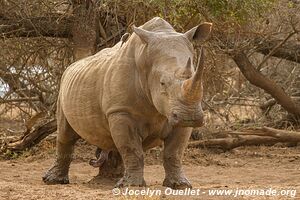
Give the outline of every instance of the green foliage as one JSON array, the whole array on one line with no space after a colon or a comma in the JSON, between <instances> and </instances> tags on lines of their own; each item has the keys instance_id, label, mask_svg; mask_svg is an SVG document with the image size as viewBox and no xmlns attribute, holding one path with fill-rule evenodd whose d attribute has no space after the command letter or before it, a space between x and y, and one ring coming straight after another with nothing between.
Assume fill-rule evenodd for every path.
<instances>
[{"instance_id":1,"label":"green foliage","mask_svg":"<svg viewBox=\"0 0 300 200\"><path fill-rule=\"evenodd\" d=\"M241 23L249 21L247 20L252 20L262 16L265 13L270 9L275 2L277 0L207 0L206 3L206 8L209 10L210 14L217 18L219 18L226 21L230 20L235 21Z\"/></svg>"},{"instance_id":2,"label":"green foliage","mask_svg":"<svg viewBox=\"0 0 300 200\"><path fill-rule=\"evenodd\" d=\"M6 159L15 159L19 157L20 155L21 154L13 151L7 150L0 156Z\"/></svg>"},{"instance_id":3,"label":"green foliage","mask_svg":"<svg viewBox=\"0 0 300 200\"><path fill-rule=\"evenodd\" d=\"M0 153L0 158L11 160L19 158L24 158L29 157L35 154L35 153L38 148L34 147L30 148L26 148L25 150L21 151L14 151L7 149L1 152Z\"/></svg>"},{"instance_id":4,"label":"green foliage","mask_svg":"<svg viewBox=\"0 0 300 200\"><path fill-rule=\"evenodd\" d=\"M224 23L244 24L255 21L260 18L264 17L274 6L277 0L133 0L129 1L113 0L103 1L106 6L110 7L118 12L118 14L123 13L130 13L130 16L134 15L134 23L141 24L155 16L159 16L165 19L173 25L178 31L182 31L192 27L202 21L210 21Z\"/></svg>"}]
</instances>

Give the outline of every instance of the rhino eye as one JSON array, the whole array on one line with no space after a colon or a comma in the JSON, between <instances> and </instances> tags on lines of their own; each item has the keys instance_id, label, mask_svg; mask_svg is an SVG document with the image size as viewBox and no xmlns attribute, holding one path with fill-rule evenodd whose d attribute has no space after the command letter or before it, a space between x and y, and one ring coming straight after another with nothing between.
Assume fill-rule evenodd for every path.
<instances>
[{"instance_id":1,"label":"rhino eye","mask_svg":"<svg viewBox=\"0 0 300 200\"><path fill-rule=\"evenodd\" d=\"M167 95L166 86L165 82L160 82L160 93L164 95Z\"/></svg>"}]
</instances>

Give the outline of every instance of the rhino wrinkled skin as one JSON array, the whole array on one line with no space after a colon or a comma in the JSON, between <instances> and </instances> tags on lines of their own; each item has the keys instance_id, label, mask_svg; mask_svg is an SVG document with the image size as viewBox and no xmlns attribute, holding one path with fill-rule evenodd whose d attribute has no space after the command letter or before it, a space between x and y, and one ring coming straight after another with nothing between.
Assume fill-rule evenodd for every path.
<instances>
[{"instance_id":1,"label":"rhino wrinkled skin","mask_svg":"<svg viewBox=\"0 0 300 200\"><path fill-rule=\"evenodd\" d=\"M54 164L42 178L46 184L69 183L68 176L69 167L75 142L81 137L91 144L108 151L119 151L125 168L124 175L115 186L145 186L143 175L144 166L143 151L163 143L164 147L163 156L163 164L165 171L165 179L162 185L174 188L181 188L192 187L182 171L182 157L193 127L203 126L203 112L201 106L202 95L203 51L196 67L193 66L193 40L204 41L210 36L212 24L208 23L201 24L184 33L177 33L169 23L157 16L140 27L133 26L133 33L121 47L121 41L113 47L105 49L92 56L77 61L67 68L63 75L61 83L57 105L57 117L58 127L56 160Z\"/></svg>"}]
</instances>

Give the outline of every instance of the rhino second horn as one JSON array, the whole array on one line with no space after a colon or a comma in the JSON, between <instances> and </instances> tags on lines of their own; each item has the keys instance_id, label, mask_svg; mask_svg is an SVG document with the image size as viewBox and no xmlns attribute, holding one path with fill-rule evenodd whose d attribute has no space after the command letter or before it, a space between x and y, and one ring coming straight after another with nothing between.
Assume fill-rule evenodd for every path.
<instances>
[{"instance_id":1,"label":"rhino second horn","mask_svg":"<svg viewBox=\"0 0 300 200\"><path fill-rule=\"evenodd\" d=\"M191 69L191 59L190 56L187 62L186 69Z\"/></svg>"},{"instance_id":2,"label":"rhino second horn","mask_svg":"<svg viewBox=\"0 0 300 200\"><path fill-rule=\"evenodd\" d=\"M192 65L191 58L189 58L185 67L181 72L181 76L186 77L190 77L192 74Z\"/></svg>"},{"instance_id":3,"label":"rhino second horn","mask_svg":"<svg viewBox=\"0 0 300 200\"><path fill-rule=\"evenodd\" d=\"M202 79L204 68L204 50L202 46L199 54L196 68L196 72L194 76L193 77L194 80L197 81L201 81L202 83Z\"/></svg>"},{"instance_id":4,"label":"rhino second horn","mask_svg":"<svg viewBox=\"0 0 300 200\"><path fill-rule=\"evenodd\" d=\"M202 92L203 88L202 84L202 80L204 65L204 51L202 47L201 50L200 55L198 59L196 71L194 75L190 78L187 80L185 80L182 86L182 91L184 99L188 101L189 102L197 102L201 100L202 98Z\"/></svg>"}]
</instances>

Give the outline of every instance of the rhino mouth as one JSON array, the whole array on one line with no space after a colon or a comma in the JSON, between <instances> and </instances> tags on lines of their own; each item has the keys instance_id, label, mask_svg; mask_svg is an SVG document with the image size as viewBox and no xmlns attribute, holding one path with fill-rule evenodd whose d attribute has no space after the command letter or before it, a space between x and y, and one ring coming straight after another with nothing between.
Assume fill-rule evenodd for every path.
<instances>
[{"instance_id":1,"label":"rhino mouth","mask_svg":"<svg viewBox=\"0 0 300 200\"><path fill-rule=\"evenodd\" d=\"M198 119L188 119L180 118L172 116L168 120L171 125L177 127L200 127L204 125L204 122L203 117L201 117Z\"/></svg>"},{"instance_id":2,"label":"rhino mouth","mask_svg":"<svg viewBox=\"0 0 300 200\"><path fill-rule=\"evenodd\" d=\"M194 120L184 120L180 121L177 125L177 126L184 127L200 127L204 125L204 124L203 120L196 121Z\"/></svg>"}]
</instances>

